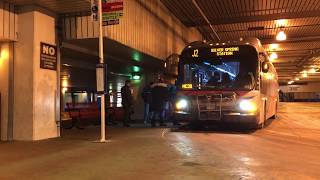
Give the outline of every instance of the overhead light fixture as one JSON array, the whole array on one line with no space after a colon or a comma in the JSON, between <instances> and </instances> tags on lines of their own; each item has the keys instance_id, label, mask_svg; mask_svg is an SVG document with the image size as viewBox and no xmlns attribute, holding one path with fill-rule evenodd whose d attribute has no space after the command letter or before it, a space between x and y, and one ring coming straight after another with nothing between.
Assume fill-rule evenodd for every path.
<instances>
[{"instance_id":1,"label":"overhead light fixture","mask_svg":"<svg viewBox=\"0 0 320 180\"><path fill-rule=\"evenodd\" d=\"M295 82L292 80L287 83L289 84L293 84Z\"/></svg>"},{"instance_id":2,"label":"overhead light fixture","mask_svg":"<svg viewBox=\"0 0 320 180\"><path fill-rule=\"evenodd\" d=\"M303 77L305 78L308 77L307 73L303 73L302 76Z\"/></svg>"},{"instance_id":3,"label":"overhead light fixture","mask_svg":"<svg viewBox=\"0 0 320 180\"><path fill-rule=\"evenodd\" d=\"M131 76L131 79L134 80L141 80L141 74L139 73L135 73L133 72Z\"/></svg>"},{"instance_id":4,"label":"overhead light fixture","mask_svg":"<svg viewBox=\"0 0 320 180\"><path fill-rule=\"evenodd\" d=\"M286 19L278 19L280 20L276 20L276 26L279 27L283 27L287 26L288 22L288 20Z\"/></svg>"},{"instance_id":5,"label":"overhead light fixture","mask_svg":"<svg viewBox=\"0 0 320 180\"><path fill-rule=\"evenodd\" d=\"M313 68L309 70L309 73L316 73L316 70Z\"/></svg>"},{"instance_id":6,"label":"overhead light fixture","mask_svg":"<svg viewBox=\"0 0 320 180\"><path fill-rule=\"evenodd\" d=\"M287 39L287 37L284 31L281 31L277 34L276 39L279 41L283 41Z\"/></svg>"},{"instance_id":7,"label":"overhead light fixture","mask_svg":"<svg viewBox=\"0 0 320 180\"><path fill-rule=\"evenodd\" d=\"M275 50L279 48L279 44L270 44L269 47L270 50Z\"/></svg>"},{"instance_id":8,"label":"overhead light fixture","mask_svg":"<svg viewBox=\"0 0 320 180\"><path fill-rule=\"evenodd\" d=\"M0 49L0 59L3 60L4 60L9 58L9 54L8 51L4 50L5 49Z\"/></svg>"},{"instance_id":9,"label":"overhead light fixture","mask_svg":"<svg viewBox=\"0 0 320 180\"><path fill-rule=\"evenodd\" d=\"M63 64L63 66L70 67L72 66L68 64Z\"/></svg>"},{"instance_id":10,"label":"overhead light fixture","mask_svg":"<svg viewBox=\"0 0 320 180\"><path fill-rule=\"evenodd\" d=\"M272 61L278 58L278 56L274 51L270 56L270 60Z\"/></svg>"}]
</instances>

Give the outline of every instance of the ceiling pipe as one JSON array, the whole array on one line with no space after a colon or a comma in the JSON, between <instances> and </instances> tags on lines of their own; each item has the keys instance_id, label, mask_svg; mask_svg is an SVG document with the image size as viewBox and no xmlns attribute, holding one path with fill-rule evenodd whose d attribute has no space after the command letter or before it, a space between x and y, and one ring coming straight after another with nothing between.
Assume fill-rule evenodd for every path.
<instances>
[{"instance_id":1,"label":"ceiling pipe","mask_svg":"<svg viewBox=\"0 0 320 180\"><path fill-rule=\"evenodd\" d=\"M219 42L221 40L219 36L215 30L206 16L202 10L199 6L197 2L195 1L197 0L192 0L193 3L200 13L205 20L206 22L207 23L214 34L216 39L218 39ZM209 35L212 37L212 34Z\"/></svg>"}]
</instances>

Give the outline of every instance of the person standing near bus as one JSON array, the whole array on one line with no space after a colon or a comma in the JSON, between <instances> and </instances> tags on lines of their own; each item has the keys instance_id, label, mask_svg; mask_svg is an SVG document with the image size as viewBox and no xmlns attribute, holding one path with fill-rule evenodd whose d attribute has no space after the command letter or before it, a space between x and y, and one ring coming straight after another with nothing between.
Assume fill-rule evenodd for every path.
<instances>
[{"instance_id":1,"label":"person standing near bus","mask_svg":"<svg viewBox=\"0 0 320 180\"><path fill-rule=\"evenodd\" d=\"M123 124L125 127L129 127L129 120L132 118L130 118L133 108L133 98L131 86L131 82L130 80L126 80L125 82L125 86L122 87L121 90L122 104L124 112L123 123Z\"/></svg>"},{"instance_id":2,"label":"person standing near bus","mask_svg":"<svg viewBox=\"0 0 320 180\"><path fill-rule=\"evenodd\" d=\"M144 122L145 126L149 121L150 117L150 105L152 101L152 91L151 87L153 84L153 82L149 83L148 85L144 87L142 92L141 95L142 98L144 102Z\"/></svg>"},{"instance_id":3,"label":"person standing near bus","mask_svg":"<svg viewBox=\"0 0 320 180\"><path fill-rule=\"evenodd\" d=\"M156 124L156 117L158 114L160 121L160 126L165 126L164 121L164 114L165 102L167 101L168 97L168 87L161 78L160 80L159 78L159 82L152 85L152 98L151 109L152 113L151 122L152 127L154 127Z\"/></svg>"}]
</instances>

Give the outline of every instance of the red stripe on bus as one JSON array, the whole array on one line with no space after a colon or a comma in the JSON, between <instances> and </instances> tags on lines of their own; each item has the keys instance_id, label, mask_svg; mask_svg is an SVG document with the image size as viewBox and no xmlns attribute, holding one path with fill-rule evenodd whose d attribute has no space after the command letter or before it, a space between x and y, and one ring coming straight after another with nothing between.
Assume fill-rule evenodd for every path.
<instances>
[{"instance_id":1,"label":"red stripe on bus","mask_svg":"<svg viewBox=\"0 0 320 180\"><path fill-rule=\"evenodd\" d=\"M237 94L238 96L242 96L248 93L250 91L179 91L182 93L186 95L204 95L214 93L220 94L224 93L233 92Z\"/></svg>"}]
</instances>

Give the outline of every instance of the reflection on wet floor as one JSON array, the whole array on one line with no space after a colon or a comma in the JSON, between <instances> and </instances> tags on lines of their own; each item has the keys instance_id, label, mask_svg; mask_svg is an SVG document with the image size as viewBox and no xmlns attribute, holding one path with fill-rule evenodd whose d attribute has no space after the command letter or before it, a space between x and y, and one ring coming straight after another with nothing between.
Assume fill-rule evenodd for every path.
<instances>
[{"instance_id":1,"label":"reflection on wet floor","mask_svg":"<svg viewBox=\"0 0 320 180\"><path fill-rule=\"evenodd\" d=\"M177 142L176 143L172 143L172 147L173 145L177 151L183 156L185 156L189 157L193 155L194 153L192 146L192 142L186 137L183 135L179 134L175 134L176 140Z\"/></svg>"}]
</instances>

